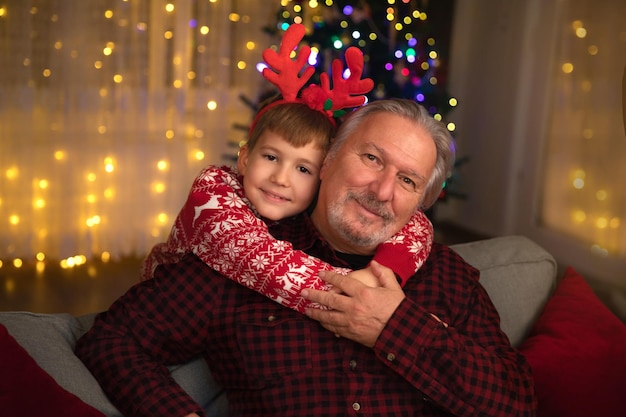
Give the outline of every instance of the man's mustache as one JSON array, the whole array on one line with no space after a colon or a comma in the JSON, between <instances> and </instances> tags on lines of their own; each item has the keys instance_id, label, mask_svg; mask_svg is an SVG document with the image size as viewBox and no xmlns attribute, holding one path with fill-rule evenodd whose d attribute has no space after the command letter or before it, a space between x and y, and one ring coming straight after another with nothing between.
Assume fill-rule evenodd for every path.
<instances>
[{"instance_id":1,"label":"man's mustache","mask_svg":"<svg viewBox=\"0 0 626 417\"><path fill-rule=\"evenodd\" d=\"M392 221L393 217L392 213L387 209L385 203L380 201L376 197L373 193L358 193L350 192L347 197L354 200L364 207L368 210L374 213L382 218L386 222Z\"/></svg>"}]
</instances>

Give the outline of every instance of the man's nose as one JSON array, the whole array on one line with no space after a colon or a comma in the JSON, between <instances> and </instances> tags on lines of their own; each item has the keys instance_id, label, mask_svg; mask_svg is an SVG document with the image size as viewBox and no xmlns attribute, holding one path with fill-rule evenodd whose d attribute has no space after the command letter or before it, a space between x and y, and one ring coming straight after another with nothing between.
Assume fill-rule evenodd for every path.
<instances>
[{"instance_id":1,"label":"man's nose","mask_svg":"<svg viewBox=\"0 0 626 417\"><path fill-rule=\"evenodd\" d=\"M379 201L387 201L391 200L393 196L396 179L396 173L389 169L385 169L378 172L376 179L371 183L370 187L371 191L375 193L376 196Z\"/></svg>"}]
</instances>

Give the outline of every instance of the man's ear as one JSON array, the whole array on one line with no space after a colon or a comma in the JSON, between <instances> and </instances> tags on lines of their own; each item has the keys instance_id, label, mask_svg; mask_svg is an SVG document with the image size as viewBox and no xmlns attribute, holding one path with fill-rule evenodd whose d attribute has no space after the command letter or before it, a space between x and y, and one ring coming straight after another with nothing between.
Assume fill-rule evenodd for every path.
<instances>
[{"instance_id":1,"label":"man's ear","mask_svg":"<svg viewBox=\"0 0 626 417\"><path fill-rule=\"evenodd\" d=\"M237 168L240 175L245 175L247 167L248 161L248 145L243 145L240 149L238 155L237 164Z\"/></svg>"},{"instance_id":2,"label":"man's ear","mask_svg":"<svg viewBox=\"0 0 626 417\"><path fill-rule=\"evenodd\" d=\"M328 155L326 155L323 160L322 165L320 169L319 176L320 181L322 180L324 176L327 169L327 164L328 166L329 159Z\"/></svg>"}]
</instances>

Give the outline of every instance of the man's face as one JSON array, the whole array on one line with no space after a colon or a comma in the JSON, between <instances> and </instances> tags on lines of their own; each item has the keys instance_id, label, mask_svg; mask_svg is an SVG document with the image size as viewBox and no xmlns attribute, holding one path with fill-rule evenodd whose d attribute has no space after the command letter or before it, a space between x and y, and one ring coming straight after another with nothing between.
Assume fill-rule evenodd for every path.
<instances>
[{"instance_id":1,"label":"man's face","mask_svg":"<svg viewBox=\"0 0 626 417\"><path fill-rule=\"evenodd\" d=\"M376 113L360 125L345 142L335 156L327 158L320 173L321 183L318 202L312 216L313 221L320 232L336 250L348 253L363 254L372 254L377 246L402 228L421 203L427 182L433 171L436 158L436 147L431 136L414 122L390 113Z\"/></svg>"},{"instance_id":2,"label":"man's face","mask_svg":"<svg viewBox=\"0 0 626 417\"><path fill-rule=\"evenodd\" d=\"M271 220L278 220L298 214L308 208L316 195L319 183L319 174L323 158L325 153L311 142L299 148L293 146L280 136L269 130L260 135L257 145L250 151L247 147L241 148L238 160L238 170L244 177L243 183L246 196L256 209L260 215Z\"/></svg>"}]
</instances>

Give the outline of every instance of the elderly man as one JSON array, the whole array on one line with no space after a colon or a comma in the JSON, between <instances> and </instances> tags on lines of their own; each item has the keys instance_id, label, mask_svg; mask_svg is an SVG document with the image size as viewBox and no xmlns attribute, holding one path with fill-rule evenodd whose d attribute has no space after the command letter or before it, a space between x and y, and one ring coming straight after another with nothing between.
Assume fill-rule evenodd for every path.
<instances>
[{"instance_id":1,"label":"elderly man","mask_svg":"<svg viewBox=\"0 0 626 417\"><path fill-rule=\"evenodd\" d=\"M175 264L159 266L154 279L135 286L95 320L94 328L79 341L76 351L114 403L127 416L202 416L202 410L169 376L166 365L184 362L203 353L216 380L227 390L231 415L296 416L534 416L536 403L530 369L521 355L513 349L499 327L499 317L478 279L479 272L446 246L435 243L425 265L401 288L391 270L374 263L368 268L381 285L373 288L347 277L328 273L322 276L338 290L327 292L305 290L302 295L331 309L309 309L306 316L285 308L217 274L192 254ZM418 207L426 208L434 203L454 160L452 142L447 130L420 106L409 100L383 100L366 105L352 114L342 126L323 166L318 202L312 212L278 224L271 232L302 250L335 265L359 269L367 266L377 245L399 231Z\"/></svg>"}]
</instances>

